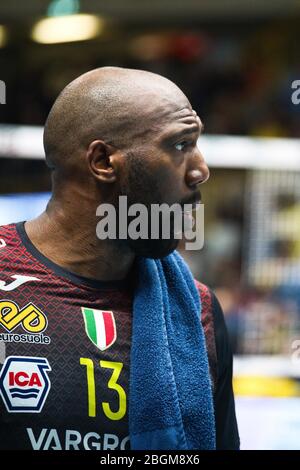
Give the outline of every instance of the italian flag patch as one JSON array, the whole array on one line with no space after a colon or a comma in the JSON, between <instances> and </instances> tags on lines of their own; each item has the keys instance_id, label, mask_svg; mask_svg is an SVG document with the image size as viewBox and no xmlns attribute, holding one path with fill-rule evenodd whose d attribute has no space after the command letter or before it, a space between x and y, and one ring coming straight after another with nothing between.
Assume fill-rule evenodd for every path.
<instances>
[{"instance_id":1,"label":"italian flag patch","mask_svg":"<svg viewBox=\"0 0 300 470\"><path fill-rule=\"evenodd\" d=\"M83 314L85 325L86 332L90 340L102 351L108 349L115 342L117 337L115 319L112 311L105 311L82 307L81 309Z\"/></svg>"}]
</instances>

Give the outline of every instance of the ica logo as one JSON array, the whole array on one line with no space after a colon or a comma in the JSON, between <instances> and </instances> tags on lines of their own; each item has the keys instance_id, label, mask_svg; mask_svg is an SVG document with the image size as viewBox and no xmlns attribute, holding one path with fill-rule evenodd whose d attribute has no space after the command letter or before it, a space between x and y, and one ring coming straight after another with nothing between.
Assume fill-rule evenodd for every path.
<instances>
[{"instance_id":1,"label":"ica logo","mask_svg":"<svg viewBox=\"0 0 300 470\"><path fill-rule=\"evenodd\" d=\"M48 375L51 368L47 359L43 358L27 357L11 356L6 359L0 374L0 394L8 412L28 412L39 413L43 407L50 389L50 381Z\"/></svg>"}]
</instances>

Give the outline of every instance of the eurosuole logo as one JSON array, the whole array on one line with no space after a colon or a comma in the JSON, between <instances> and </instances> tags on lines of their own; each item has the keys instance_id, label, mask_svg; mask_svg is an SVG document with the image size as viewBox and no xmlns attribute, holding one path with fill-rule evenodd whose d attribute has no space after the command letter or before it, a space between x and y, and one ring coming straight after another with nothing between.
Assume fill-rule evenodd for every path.
<instances>
[{"instance_id":1,"label":"eurosuole logo","mask_svg":"<svg viewBox=\"0 0 300 470\"><path fill-rule=\"evenodd\" d=\"M0 373L0 394L8 412L17 412L22 413L26 412L39 413L43 408L51 386L48 374L51 368L46 358L31 357L9 356L6 360Z\"/></svg>"},{"instance_id":2,"label":"eurosuole logo","mask_svg":"<svg viewBox=\"0 0 300 470\"><path fill-rule=\"evenodd\" d=\"M113 345L117 338L117 333L115 319L112 311L105 311L83 307L81 308L84 319L86 332L89 339L93 342L96 347L102 351L106 350Z\"/></svg>"},{"instance_id":3,"label":"eurosuole logo","mask_svg":"<svg viewBox=\"0 0 300 470\"><path fill-rule=\"evenodd\" d=\"M48 325L48 320L44 313L35 305L31 302L21 308L16 302L9 300L0 300L0 327L3 327L7 333L0 333L0 340L7 342L36 343L49 344L51 341L50 337L42 334L46 329ZM21 327L25 333L21 334L17 333L10 333L19 327Z\"/></svg>"}]
</instances>

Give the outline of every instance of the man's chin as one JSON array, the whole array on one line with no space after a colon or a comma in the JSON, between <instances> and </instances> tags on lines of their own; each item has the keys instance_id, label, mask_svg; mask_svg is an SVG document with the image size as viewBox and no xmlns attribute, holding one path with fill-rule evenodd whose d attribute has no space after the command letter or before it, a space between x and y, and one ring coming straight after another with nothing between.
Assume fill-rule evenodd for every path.
<instances>
[{"instance_id":1,"label":"man's chin","mask_svg":"<svg viewBox=\"0 0 300 470\"><path fill-rule=\"evenodd\" d=\"M140 239L136 240L128 240L128 244L132 251L138 256L155 259L163 258L167 256L173 252L177 247L179 243L179 239L167 240L164 239L160 240L143 240Z\"/></svg>"}]
</instances>

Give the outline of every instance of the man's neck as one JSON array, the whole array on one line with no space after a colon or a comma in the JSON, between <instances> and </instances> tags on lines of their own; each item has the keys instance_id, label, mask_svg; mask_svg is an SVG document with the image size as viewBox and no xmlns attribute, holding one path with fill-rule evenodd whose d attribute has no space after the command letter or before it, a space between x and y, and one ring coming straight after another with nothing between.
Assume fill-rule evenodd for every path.
<instances>
[{"instance_id":1,"label":"man's neck","mask_svg":"<svg viewBox=\"0 0 300 470\"><path fill-rule=\"evenodd\" d=\"M126 278L133 264L135 256L131 251L124 246L121 247L115 240L99 240L96 235L96 217L79 214L73 219L66 215L63 210L52 210L45 212L35 219L25 223L25 229L29 238L35 247L45 256L53 262L62 267L78 275L97 280L104 281L122 280Z\"/></svg>"}]
</instances>

